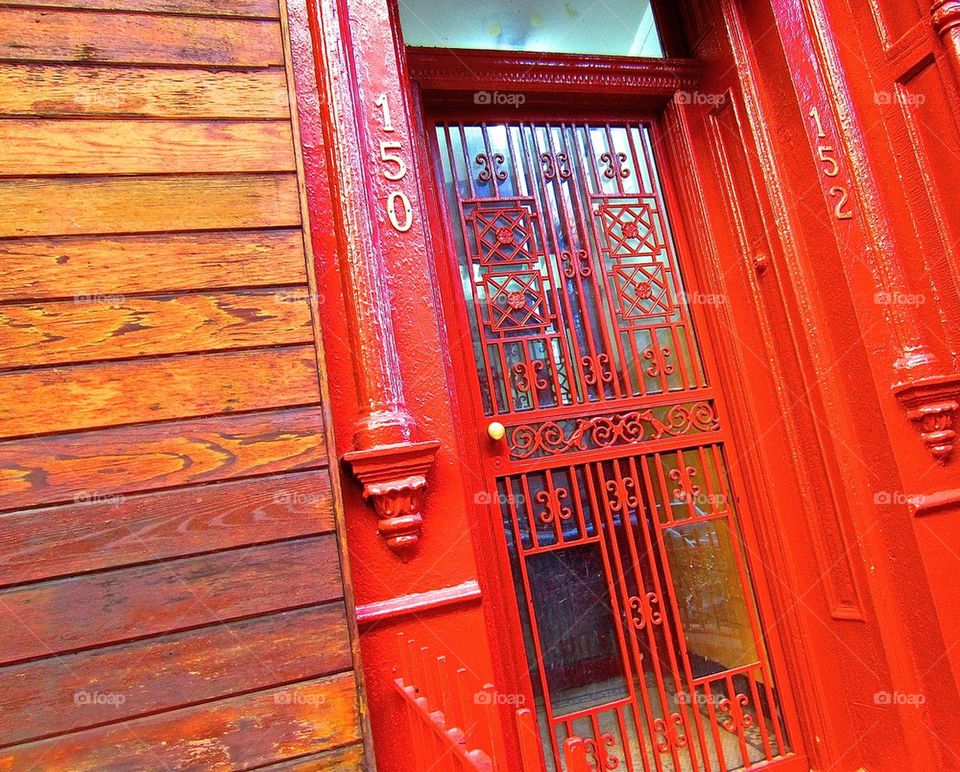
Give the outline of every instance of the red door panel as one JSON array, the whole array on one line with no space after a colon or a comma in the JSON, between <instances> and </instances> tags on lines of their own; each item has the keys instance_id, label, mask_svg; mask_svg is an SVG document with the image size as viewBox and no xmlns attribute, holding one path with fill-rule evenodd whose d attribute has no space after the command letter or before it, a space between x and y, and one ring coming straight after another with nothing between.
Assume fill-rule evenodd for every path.
<instances>
[{"instance_id":1,"label":"red door panel","mask_svg":"<svg viewBox=\"0 0 960 772\"><path fill-rule=\"evenodd\" d=\"M437 123L436 166L444 194L460 325L452 325L450 340L472 350L470 388L477 401L475 414L505 425L504 439L483 443L483 473L504 573L500 590L510 597L510 629L520 631L523 662L518 684L537 709L548 768L559 768L563 741L581 736L596 769L730 770L793 756L781 694L770 664L738 522L749 510L731 486L722 400L708 373L689 309L712 299L684 290L647 123L508 123L492 124Z\"/></svg>"}]
</instances>

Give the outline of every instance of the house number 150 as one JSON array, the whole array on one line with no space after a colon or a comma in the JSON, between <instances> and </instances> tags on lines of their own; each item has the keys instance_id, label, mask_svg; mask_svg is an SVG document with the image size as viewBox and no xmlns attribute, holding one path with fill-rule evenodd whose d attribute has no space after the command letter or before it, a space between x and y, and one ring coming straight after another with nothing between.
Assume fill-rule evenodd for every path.
<instances>
[{"instance_id":1,"label":"house number 150","mask_svg":"<svg viewBox=\"0 0 960 772\"><path fill-rule=\"evenodd\" d=\"M406 176L407 164L399 153L403 148L400 142L383 139L379 142L380 175L387 181L398 182ZM392 226L399 232L407 232L412 224L413 211L408 197L403 191L395 190L388 194L386 208L388 218ZM373 104L379 109L384 133L394 133L389 104L385 94L380 94Z\"/></svg>"}]
</instances>

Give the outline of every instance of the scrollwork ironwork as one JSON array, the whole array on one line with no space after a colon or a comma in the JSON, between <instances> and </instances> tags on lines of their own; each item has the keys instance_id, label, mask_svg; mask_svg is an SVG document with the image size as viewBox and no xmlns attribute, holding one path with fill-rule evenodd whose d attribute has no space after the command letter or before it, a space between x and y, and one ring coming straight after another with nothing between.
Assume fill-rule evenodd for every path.
<instances>
[{"instance_id":1,"label":"scrollwork ironwork","mask_svg":"<svg viewBox=\"0 0 960 772\"><path fill-rule=\"evenodd\" d=\"M720 712L727 714L730 717L720 725L725 731L733 733L738 732L753 725L754 721L752 716L743 709L749 704L749 699L745 694L736 693L733 700L725 697L718 702L718 708Z\"/></svg>"},{"instance_id":2,"label":"scrollwork ironwork","mask_svg":"<svg viewBox=\"0 0 960 772\"><path fill-rule=\"evenodd\" d=\"M540 157L542 168L543 178L546 180L563 179L567 179L571 178L572 174L570 167L568 155L563 152L558 153L541 153Z\"/></svg>"},{"instance_id":3,"label":"scrollwork ironwork","mask_svg":"<svg viewBox=\"0 0 960 772\"><path fill-rule=\"evenodd\" d=\"M683 726L683 720L679 713L672 713L666 718L657 718L654 722L654 730L660 737L655 746L660 753L672 752L687 745L687 737L677 728Z\"/></svg>"},{"instance_id":4,"label":"scrollwork ironwork","mask_svg":"<svg viewBox=\"0 0 960 772\"><path fill-rule=\"evenodd\" d=\"M665 437L713 431L720 427L711 401L672 405L658 415L651 409L573 419L569 421L548 421L537 424L524 424L513 427L507 432L511 460L518 460L655 440Z\"/></svg>"},{"instance_id":5,"label":"scrollwork ironwork","mask_svg":"<svg viewBox=\"0 0 960 772\"><path fill-rule=\"evenodd\" d=\"M632 477L625 477L621 479L610 480L606 482L606 489L611 495L609 503L610 509L614 512L620 513L626 509L630 509L638 507L640 502L636 492L636 484Z\"/></svg>"},{"instance_id":6,"label":"scrollwork ironwork","mask_svg":"<svg viewBox=\"0 0 960 772\"><path fill-rule=\"evenodd\" d=\"M578 276L586 278L592 275L592 269L590 265L588 256L586 250L577 250L572 253L566 250L561 252L560 257L561 265L564 276L568 278L574 278Z\"/></svg>"},{"instance_id":7,"label":"scrollwork ironwork","mask_svg":"<svg viewBox=\"0 0 960 772\"><path fill-rule=\"evenodd\" d=\"M654 607L659 605L659 597L653 592L649 592L642 596L630 596L629 601L631 612L631 620L634 627L639 630L643 629L648 624L657 625L662 622L662 614L657 610Z\"/></svg>"},{"instance_id":8,"label":"scrollwork ironwork","mask_svg":"<svg viewBox=\"0 0 960 772\"><path fill-rule=\"evenodd\" d=\"M544 369L545 365L543 361L539 360L535 360L531 362L519 362L514 365L512 369L514 386L519 391L530 392L534 386L537 390L543 390L547 388L548 382L539 376Z\"/></svg>"},{"instance_id":9,"label":"scrollwork ironwork","mask_svg":"<svg viewBox=\"0 0 960 772\"><path fill-rule=\"evenodd\" d=\"M553 522L557 519L564 520L569 520L572 516L572 509L561 504L561 500L569 498L569 492L564 488L558 487L551 490L544 489L538 492L535 496L536 501L544 505L544 510L540 512L538 517L543 523L548 524Z\"/></svg>"},{"instance_id":10,"label":"scrollwork ironwork","mask_svg":"<svg viewBox=\"0 0 960 772\"><path fill-rule=\"evenodd\" d=\"M583 382L589 386L596 386L602 383L611 383L613 380L613 374L610 368L610 361L607 354L599 354L595 356L582 356L580 362L581 362Z\"/></svg>"},{"instance_id":11,"label":"scrollwork ironwork","mask_svg":"<svg viewBox=\"0 0 960 772\"><path fill-rule=\"evenodd\" d=\"M604 171L604 176L609 179L613 179L619 176L620 178L625 179L629 178L631 173L629 168L622 165L627 161L627 155L622 152L611 153L605 152L600 155L599 159L602 164L606 164Z\"/></svg>"},{"instance_id":12,"label":"scrollwork ironwork","mask_svg":"<svg viewBox=\"0 0 960 772\"><path fill-rule=\"evenodd\" d=\"M503 181L507 179L507 172L499 167L504 163L505 159L504 154L496 153L491 155L481 153L476 156L475 161L481 168L477 176L478 182L483 183L490 182L495 178L499 181Z\"/></svg>"},{"instance_id":13,"label":"scrollwork ironwork","mask_svg":"<svg viewBox=\"0 0 960 772\"><path fill-rule=\"evenodd\" d=\"M643 358L651 362L651 364L646 370L647 375L651 377L659 377L661 374L666 375L672 375L675 371L675 366L666 362L672 355L671 349L665 347L660 348L648 347L642 354Z\"/></svg>"},{"instance_id":14,"label":"scrollwork ironwork","mask_svg":"<svg viewBox=\"0 0 960 772\"><path fill-rule=\"evenodd\" d=\"M610 733L601 733L597 739L591 738L584 738L583 744L587 754L591 756L593 760L593 767L598 772L605 770L612 770L618 768L620 761L619 757L608 754L606 748L614 746L616 742L614 736Z\"/></svg>"},{"instance_id":15,"label":"scrollwork ironwork","mask_svg":"<svg viewBox=\"0 0 960 772\"><path fill-rule=\"evenodd\" d=\"M697 477L698 471L695 467L687 466L683 470L679 469L674 469L669 472L669 477L673 482L677 483L677 487L673 489L672 496L675 501L682 502L692 502L698 497L701 491L700 486L693 483L692 478Z\"/></svg>"}]
</instances>

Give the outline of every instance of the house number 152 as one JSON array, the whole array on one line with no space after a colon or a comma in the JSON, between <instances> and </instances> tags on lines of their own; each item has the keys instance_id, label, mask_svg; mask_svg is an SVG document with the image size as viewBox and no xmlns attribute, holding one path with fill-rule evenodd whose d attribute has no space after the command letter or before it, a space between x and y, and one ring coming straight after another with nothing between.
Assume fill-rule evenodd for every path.
<instances>
[{"instance_id":1,"label":"house number 152","mask_svg":"<svg viewBox=\"0 0 960 772\"><path fill-rule=\"evenodd\" d=\"M380 175L387 181L398 182L406 176L407 166L402 156L397 153L403 149L400 142L384 139L379 142ZM399 232L407 232L412 224L413 211L408 197L403 191L395 190L388 194L386 209L388 218L392 226ZM389 104L385 94L380 94L373 104L380 110L383 133L393 133L395 129L392 124Z\"/></svg>"},{"instance_id":2,"label":"house number 152","mask_svg":"<svg viewBox=\"0 0 960 772\"><path fill-rule=\"evenodd\" d=\"M849 195L846 186L834 185L829 188L830 195L834 197L834 216L839 220L852 219L852 213L847 207ZM834 147L820 143L816 146L818 158L823 164L822 171L827 177L834 178L839 174L840 168L836 159L833 155ZM813 106L808 114L813 122L813 126L817 133L817 139L821 140L827 137L822 124L817 107Z\"/></svg>"}]
</instances>

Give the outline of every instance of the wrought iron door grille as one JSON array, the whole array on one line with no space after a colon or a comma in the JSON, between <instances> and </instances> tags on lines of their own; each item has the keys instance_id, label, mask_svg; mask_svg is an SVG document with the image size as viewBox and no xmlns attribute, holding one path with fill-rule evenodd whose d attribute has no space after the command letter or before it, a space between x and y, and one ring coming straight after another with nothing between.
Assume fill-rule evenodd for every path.
<instances>
[{"instance_id":1,"label":"wrought iron door grille","mask_svg":"<svg viewBox=\"0 0 960 772\"><path fill-rule=\"evenodd\" d=\"M776 760L790 752L738 526L738 505L728 473L717 395L707 381L666 214L647 125L517 124L438 124L438 148L483 411L506 424L505 450L487 470L511 567L532 686L549 768L559 769L566 738L582 737L588 758L596 770L730 770Z\"/></svg>"}]
</instances>

